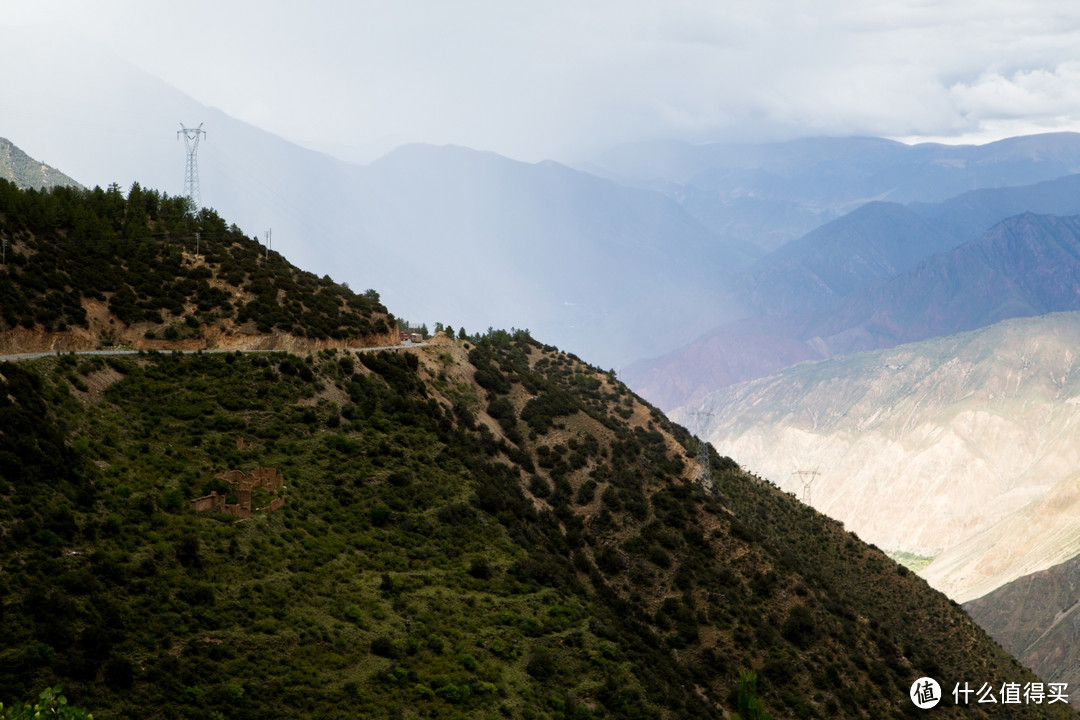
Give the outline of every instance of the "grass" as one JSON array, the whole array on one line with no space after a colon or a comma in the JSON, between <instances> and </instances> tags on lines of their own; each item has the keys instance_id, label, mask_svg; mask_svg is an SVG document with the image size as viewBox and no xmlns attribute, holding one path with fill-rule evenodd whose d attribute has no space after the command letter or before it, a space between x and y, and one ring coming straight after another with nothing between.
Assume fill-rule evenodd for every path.
<instances>
[{"instance_id":1,"label":"grass","mask_svg":"<svg viewBox=\"0 0 1080 720\"><path fill-rule=\"evenodd\" d=\"M925 556L903 551L885 551L889 558L913 572L917 573L930 564L933 560L935 556Z\"/></svg>"}]
</instances>

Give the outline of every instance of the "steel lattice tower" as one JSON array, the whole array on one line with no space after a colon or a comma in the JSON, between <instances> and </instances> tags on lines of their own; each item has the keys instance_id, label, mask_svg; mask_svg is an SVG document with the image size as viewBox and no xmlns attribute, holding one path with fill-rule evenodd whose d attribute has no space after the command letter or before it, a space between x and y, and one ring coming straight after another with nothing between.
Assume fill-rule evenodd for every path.
<instances>
[{"instance_id":1,"label":"steel lattice tower","mask_svg":"<svg viewBox=\"0 0 1080 720\"><path fill-rule=\"evenodd\" d=\"M181 130L177 131L177 138L183 136L187 153L187 160L184 185L184 192L190 203L190 208L193 213L198 211L201 207L200 189L197 160L197 153L200 137L207 133L202 129L202 123L196 128L187 128L181 122Z\"/></svg>"}]
</instances>

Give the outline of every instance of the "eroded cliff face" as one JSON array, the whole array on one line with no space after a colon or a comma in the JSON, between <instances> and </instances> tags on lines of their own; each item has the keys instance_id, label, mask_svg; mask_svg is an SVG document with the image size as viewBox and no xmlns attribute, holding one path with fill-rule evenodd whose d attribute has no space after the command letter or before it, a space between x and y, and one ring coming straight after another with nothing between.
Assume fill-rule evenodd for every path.
<instances>
[{"instance_id":1,"label":"eroded cliff face","mask_svg":"<svg viewBox=\"0 0 1080 720\"><path fill-rule=\"evenodd\" d=\"M278 350L296 353L314 352L325 349L341 349L398 345L400 341L397 332L372 333L347 339L301 337L275 330L269 333L258 333L252 322L238 325L231 320L223 320L213 324L203 324L194 328L184 327L184 334L191 336L172 339L145 336L148 330L160 333L163 326L151 323L142 323L126 326L111 313L105 303L84 297L81 303L87 312L88 328L72 328L62 331L46 331L38 327L30 329L21 326L0 332L0 355L29 353L86 351L110 347L119 347L140 350Z\"/></svg>"},{"instance_id":2,"label":"eroded cliff face","mask_svg":"<svg viewBox=\"0 0 1080 720\"><path fill-rule=\"evenodd\" d=\"M795 368L711 395L706 401L675 411L672 416L711 441L717 448L884 549L935 557L919 574L959 602L977 597L1011 580L1080 553L1080 514L1060 511L1079 497L1080 442L1075 439L1080 417L1080 313L1062 314L1002 323L985 330Z\"/></svg>"}]
</instances>

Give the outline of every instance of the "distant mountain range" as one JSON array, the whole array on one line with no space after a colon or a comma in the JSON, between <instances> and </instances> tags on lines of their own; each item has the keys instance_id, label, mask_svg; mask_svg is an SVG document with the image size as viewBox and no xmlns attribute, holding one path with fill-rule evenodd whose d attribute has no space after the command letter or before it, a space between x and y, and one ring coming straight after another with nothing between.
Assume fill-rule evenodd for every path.
<instances>
[{"instance_id":1,"label":"distant mountain range","mask_svg":"<svg viewBox=\"0 0 1080 720\"><path fill-rule=\"evenodd\" d=\"M726 453L881 547L935 558L920 574L959 602L978 597L1009 581L1080 554L1079 472L1080 454L1074 432L1080 416L1080 312L1070 312L1002 322L980 330L792 367L768 377L727 387L671 415Z\"/></svg>"},{"instance_id":2,"label":"distant mountain range","mask_svg":"<svg viewBox=\"0 0 1080 720\"><path fill-rule=\"evenodd\" d=\"M980 146L925 144L913 146L878 138L811 138L779 143L740 145L717 143L698 145L675 141L656 141L623 145L606 152L585 167L624 183L653 188L677 198L692 215L721 237L752 243L770 251L871 201L935 203L971 190L1027 185L1080 172L1080 135L1058 133L1009 139Z\"/></svg>"},{"instance_id":3,"label":"distant mountain range","mask_svg":"<svg viewBox=\"0 0 1080 720\"><path fill-rule=\"evenodd\" d=\"M927 250L947 242L948 236L926 227L916 215L896 206L870 205L812 234L816 251L809 252L801 240L790 254L802 254L798 262L757 263L758 275L746 274L739 281L771 289L775 306L787 293L786 309L807 308L803 314L771 315L736 321L717 328L690 345L654 360L635 363L621 374L631 386L666 410L700 399L709 392L737 382L762 377L794 363L884 347L974 329L1003 319L1080 308L1080 220L1028 213L1004 220L976 239L931 256L897 275L873 282L873 278L912 261L914 241L922 239ZM865 241L862 251L851 248L848 263L841 262L846 250L860 238ZM859 225L876 227L876 233L846 231ZM799 277L808 284L808 290L799 291ZM1077 184L1070 177L1061 184ZM787 247L772 255L782 257Z\"/></svg>"}]
</instances>

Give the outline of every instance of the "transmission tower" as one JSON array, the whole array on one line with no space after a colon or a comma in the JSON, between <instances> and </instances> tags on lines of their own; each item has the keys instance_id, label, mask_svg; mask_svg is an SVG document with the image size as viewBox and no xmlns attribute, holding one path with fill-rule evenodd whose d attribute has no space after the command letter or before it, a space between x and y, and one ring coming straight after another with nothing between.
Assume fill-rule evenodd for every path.
<instances>
[{"instance_id":1,"label":"transmission tower","mask_svg":"<svg viewBox=\"0 0 1080 720\"><path fill-rule=\"evenodd\" d=\"M187 153L187 161L185 175L184 192L190 203L190 208L193 213L198 211L201 207L200 189L197 160L197 153L200 137L207 133L202 129L202 123L196 128L187 128L181 122L181 130L177 131L178 139L183 136Z\"/></svg>"},{"instance_id":2,"label":"transmission tower","mask_svg":"<svg viewBox=\"0 0 1080 720\"><path fill-rule=\"evenodd\" d=\"M698 447L697 468L695 479L698 483L704 486L707 490L711 490L713 486L713 482L710 468L711 464L709 456L709 445L701 436L706 434L704 427L705 421L701 421L703 425L700 435L695 435L695 439ZM707 411L692 411L688 414L698 417L715 417L715 414Z\"/></svg>"},{"instance_id":3,"label":"transmission tower","mask_svg":"<svg viewBox=\"0 0 1080 720\"><path fill-rule=\"evenodd\" d=\"M811 505L811 487L817 476L821 474L818 470L794 470L791 475L797 475L802 484L803 489L802 498L802 502L807 505Z\"/></svg>"}]
</instances>

